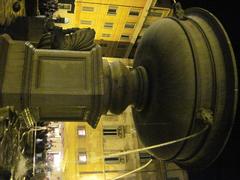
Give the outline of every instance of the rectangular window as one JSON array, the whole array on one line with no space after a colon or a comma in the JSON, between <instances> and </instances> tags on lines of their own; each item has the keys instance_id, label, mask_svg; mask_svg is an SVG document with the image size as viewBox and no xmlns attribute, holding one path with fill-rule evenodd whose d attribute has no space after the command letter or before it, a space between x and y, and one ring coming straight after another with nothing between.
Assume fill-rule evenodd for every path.
<instances>
[{"instance_id":1,"label":"rectangular window","mask_svg":"<svg viewBox=\"0 0 240 180\"><path fill-rule=\"evenodd\" d=\"M128 23L125 24L125 28L128 29L133 29L135 27L135 23L126 22Z\"/></svg>"},{"instance_id":2,"label":"rectangular window","mask_svg":"<svg viewBox=\"0 0 240 180\"><path fill-rule=\"evenodd\" d=\"M117 128L104 128L103 131L103 135L106 136L117 136L118 134Z\"/></svg>"},{"instance_id":3,"label":"rectangular window","mask_svg":"<svg viewBox=\"0 0 240 180\"><path fill-rule=\"evenodd\" d=\"M149 16L162 17L163 13L161 10L152 10L149 12Z\"/></svg>"},{"instance_id":4,"label":"rectangular window","mask_svg":"<svg viewBox=\"0 0 240 180\"><path fill-rule=\"evenodd\" d=\"M121 35L121 40L129 40L129 35Z\"/></svg>"},{"instance_id":5,"label":"rectangular window","mask_svg":"<svg viewBox=\"0 0 240 180\"><path fill-rule=\"evenodd\" d=\"M141 152L139 154L140 161L141 163L149 161L152 157L149 153Z\"/></svg>"},{"instance_id":6,"label":"rectangular window","mask_svg":"<svg viewBox=\"0 0 240 180\"><path fill-rule=\"evenodd\" d=\"M85 152L79 152L78 156L78 160L80 164L86 164L87 162L87 153Z\"/></svg>"},{"instance_id":7,"label":"rectangular window","mask_svg":"<svg viewBox=\"0 0 240 180\"><path fill-rule=\"evenodd\" d=\"M103 130L103 135L106 136L114 136L122 138L125 136L124 132L125 134L124 128L123 126L119 126L117 127L104 127Z\"/></svg>"},{"instance_id":8,"label":"rectangular window","mask_svg":"<svg viewBox=\"0 0 240 180\"><path fill-rule=\"evenodd\" d=\"M58 4L58 9L62 9L66 10L71 11L71 4L59 3Z\"/></svg>"},{"instance_id":9,"label":"rectangular window","mask_svg":"<svg viewBox=\"0 0 240 180\"><path fill-rule=\"evenodd\" d=\"M94 12L94 7L84 6L82 7L82 11L87 12Z\"/></svg>"},{"instance_id":10,"label":"rectangular window","mask_svg":"<svg viewBox=\"0 0 240 180\"><path fill-rule=\"evenodd\" d=\"M78 136L83 137L87 136L86 135L86 130L84 126L79 126L77 129Z\"/></svg>"},{"instance_id":11,"label":"rectangular window","mask_svg":"<svg viewBox=\"0 0 240 180\"><path fill-rule=\"evenodd\" d=\"M140 10L138 9L131 9L129 13L129 16L139 16L140 12Z\"/></svg>"},{"instance_id":12,"label":"rectangular window","mask_svg":"<svg viewBox=\"0 0 240 180\"><path fill-rule=\"evenodd\" d=\"M92 25L92 21L90 20L82 20L81 19L80 24L88 25Z\"/></svg>"},{"instance_id":13,"label":"rectangular window","mask_svg":"<svg viewBox=\"0 0 240 180\"><path fill-rule=\"evenodd\" d=\"M104 28L107 29L112 29L113 27L113 23L107 22L104 24Z\"/></svg>"},{"instance_id":14,"label":"rectangular window","mask_svg":"<svg viewBox=\"0 0 240 180\"><path fill-rule=\"evenodd\" d=\"M102 36L103 37L111 37L111 34L107 34L103 33Z\"/></svg>"},{"instance_id":15,"label":"rectangular window","mask_svg":"<svg viewBox=\"0 0 240 180\"><path fill-rule=\"evenodd\" d=\"M104 160L106 165L107 164L117 164L126 163L126 159L125 156L120 156L122 157L116 156L118 157L113 157L105 158Z\"/></svg>"},{"instance_id":16,"label":"rectangular window","mask_svg":"<svg viewBox=\"0 0 240 180\"><path fill-rule=\"evenodd\" d=\"M109 6L107 14L110 15L116 15L117 13L117 7L115 6Z\"/></svg>"}]
</instances>

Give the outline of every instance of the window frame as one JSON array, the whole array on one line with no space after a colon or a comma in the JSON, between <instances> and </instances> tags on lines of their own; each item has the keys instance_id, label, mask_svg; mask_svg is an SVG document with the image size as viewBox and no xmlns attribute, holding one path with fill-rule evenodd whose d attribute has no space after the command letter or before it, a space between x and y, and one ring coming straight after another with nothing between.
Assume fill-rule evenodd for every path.
<instances>
[{"instance_id":1,"label":"window frame","mask_svg":"<svg viewBox=\"0 0 240 180\"><path fill-rule=\"evenodd\" d=\"M88 160L88 156L86 151L82 151L78 152L78 163L81 164L87 164ZM83 157L84 156L86 160L82 161L81 162L81 157Z\"/></svg>"},{"instance_id":2,"label":"window frame","mask_svg":"<svg viewBox=\"0 0 240 180\"><path fill-rule=\"evenodd\" d=\"M110 38L112 35L108 33L102 33L102 37L105 38Z\"/></svg>"},{"instance_id":3,"label":"window frame","mask_svg":"<svg viewBox=\"0 0 240 180\"><path fill-rule=\"evenodd\" d=\"M77 133L78 137L86 137L87 135L86 127L84 126L78 126L77 129ZM79 130L84 130L84 136L82 133L82 136L79 132Z\"/></svg>"},{"instance_id":4,"label":"window frame","mask_svg":"<svg viewBox=\"0 0 240 180\"><path fill-rule=\"evenodd\" d=\"M140 16L141 10L139 9L130 9L130 10L128 15L132 17L139 17Z\"/></svg>"},{"instance_id":5,"label":"window frame","mask_svg":"<svg viewBox=\"0 0 240 180\"><path fill-rule=\"evenodd\" d=\"M107 15L112 16L116 16L117 14L118 7L116 6L109 6L108 8Z\"/></svg>"},{"instance_id":6,"label":"window frame","mask_svg":"<svg viewBox=\"0 0 240 180\"><path fill-rule=\"evenodd\" d=\"M124 34L122 34L120 38L120 40L125 41L129 41L130 39L130 35Z\"/></svg>"},{"instance_id":7,"label":"window frame","mask_svg":"<svg viewBox=\"0 0 240 180\"><path fill-rule=\"evenodd\" d=\"M80 24L83 25L92 25L93 23L93 21L91 20L80 20ZM86 23L89 22L91 23Z\"/></svg>"},{"instance_id":8,"label":"window frame","mask_svg":"<svg viewBox=\"0 0 240 180\"><path fill-rule=\"evenodd\" d=\"M124 28L127 29L134 29L136 25L136 23L132 22L126 22ZM127 27L128 26L130 27Z\"/></svg>"},{"instance_id":9,"label":"window frame","mask_svg":"<svg viewBox=\"0 0 240 180\"><path fill-rule=\"evenodd\" d=\"M102 130L103 136L104 137L111 137L124 138L125 136L125 131L124 126L105 126L105 128L104 126Z\"/></svg>"},{"instance_id":10,"label":"window frame","mask_svg":"<svg viewBox=\"0 0 240 180\"><path fill-rule=\"evenodd\" d=\"M104 25L104 29L113 29L114 23L112 22L105 22Z\"/></svg>"},{"instance_id":11,"label":"window frame","mask_svg":"<svg viewBox=\"0 0 240 180\"><path fill-rule=\"evenodd\" d=\"M117 156L106 158L104 158L104 164L111 165L113 165L126 164L127 160L126 156L125 155L123 156Z\"/></svg>"},{"instance_id":12,"label":"window frame","mask_svg":"<svg viewBox=\"0 0 240 180\"><path fill-rule=\"evenodd\" d=\"M95 7L91 6L82 6L81 11L84 12L94 12L95 11Z\"/></svg>"}]
</instances>

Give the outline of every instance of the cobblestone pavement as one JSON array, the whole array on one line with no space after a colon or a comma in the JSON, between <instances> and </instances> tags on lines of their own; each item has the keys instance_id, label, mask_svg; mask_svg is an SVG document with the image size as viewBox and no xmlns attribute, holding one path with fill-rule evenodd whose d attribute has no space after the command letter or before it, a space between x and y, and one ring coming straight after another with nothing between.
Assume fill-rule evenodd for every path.
<instances>
[{"instance_id":1,"label":"cobblestone pavement","mask_svg":"<svg viewBox=\"0 0 240 180\"><path fill-rule=\"evenodd\" d=\"M20 1L21 7L20 11L16 13L12 10L12 8L13 4L18 0L0 0L0 25L8 25L18 16L23 16L25 14L25 10L24 6L25 2L24 0Z\"/></svg>"}]
</instances>

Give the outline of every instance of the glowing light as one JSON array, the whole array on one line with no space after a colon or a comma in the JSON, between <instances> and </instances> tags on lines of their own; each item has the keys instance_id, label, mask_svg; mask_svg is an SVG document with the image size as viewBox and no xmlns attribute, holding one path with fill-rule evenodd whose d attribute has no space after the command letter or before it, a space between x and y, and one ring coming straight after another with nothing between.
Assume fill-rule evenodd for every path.
<instances>
[{"instance_id":1,"label":"glowing light","mask_svg":"<svg viewBox=\"0 0 240 180\"><path fill-rule=\"evenodd\" d=\"M79 152L79 163L84 164L87 162L87 156L85 152L81 152L80 154Z\"/></svg>"},{"instance_id":2,"label":"glowing light","mask_svg":"<svg viewBox=\"0 0 240 180\"><path fill-rule=\"evenodd\" d=\"M54 128L54 133L55 137L61 137L60 134L60 129L58 128Z\"/></svg>"},{"instance_id":3,"label":"glowing light","mask_svg":"<svg viewBox=\"0 0 240 180\"><path fill-rule=\"evenodd\" d=\"M86 131L85 127L78 127L78 135L81 136L86 136Z\"/></svg>"},{"instance_id":4,"label":"glowing light","mask_svg":"<svg viewBox=\"0 0 240 180\"><path fill-rule=\"evenodd\" d=\"M81 136L85 136L86 135L86 131L83 129L79 129L78 131L78 135Z\"/></svg>"},{"instance_id":5,"label":"glowing light","mask_svg":"<svg viewBox=\"0 0 240 180\"><path fill-rule=\"evenodd\" d=\"M56 170L59 171L61 170L61 153L60 152L53 155L53 164Z\"/></svg>"}]
</instances>

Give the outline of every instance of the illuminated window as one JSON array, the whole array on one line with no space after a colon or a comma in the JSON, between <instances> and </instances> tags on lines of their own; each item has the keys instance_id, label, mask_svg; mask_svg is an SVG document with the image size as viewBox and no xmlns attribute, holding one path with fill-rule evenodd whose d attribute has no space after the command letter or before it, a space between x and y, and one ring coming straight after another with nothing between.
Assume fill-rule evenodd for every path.
<instances>
[{"instance_id":1,"label":"illuminated window","mask_svg":"<svg viewBox=\"0 0 240 180\"><path fill-rule=\"evenodd\" d=\"M109 6L107 14L110 15L116 15L117 13L117 7L115 6Z\"/></svg>"},{"instance_id":2,"label":"illuminated window","mask_svg":"<svg viewBox=\"0 0 240 180\"><path fill-rule=\"evenodd\" d=\"M80 164L86 164L87 162L87 156L86 152L79 152L78 156L78 160Z\"/></svg>"},{"instance_id":3,"label":"illuminated window","mask_svg":"<svg viewBox=\"0 0 240 180\"><path fill-rule=\"evenodd\" d=\"M121 40L129 40L129 35L121 35Z\"/></svg>"},{"instance_id":4,"label":"illuminated window","mask_svg":"<svg viewBox=\"0 0 240 180\"><path fill-rule=\"evenodd\" d=\"M128 29L133 29L135 27L135 23L131 23L127 22L125 25L125 28Z\"/></svg>"},{"instance_id":5,"label":"illuminated window","mask_svg":"<svg viewBox=\"0 0 240 180\"><path fill-rule=\"evenodd\" d=\"M102 37L111 37L111 34L104 34L106 33L102 34Z\"/></svg>"},{"instance_id":6,"label":"illuminated window","mask_svg":"<svg viewBox=\"0 0 240 180\"><path fill-rule=\"evenodd\" d=\"M88 20L81 20L80 23L86 25L91 25L92 23L92 21Z\"/></svg>"},{"instance_id":7,"label":"illuminated window","mask_svg":"<svg viewBox=\"0 0 240 180\"><path fill-rule=\"evenodd\" d=\"M87 12L93 12L94 11L94 7L84 6L82 7L82 11Z\"/></svg>"},{"instance_id":8,"label":"illuminated window","mask_svg":"<svg viewBox=\"0 0 240 180\"><path fill-rule=\"evenodd\" d=\"M84 137L85 135L86 137L86 130L84 126L79 126L77 129L78 136Z\"/></svg>"},{"instance_id":9,"label":"illuminated window","mask_svg":"<svg viewBox=\"0 0 240 180\"><path fill-rule=\"evenodd\" d=\"M108 29L112 29L113 27L113 23L107 22L104 24L104 28Z\"/></svg>"},{"instance_id":10,"label":"illuminated window","mask_svg":"<svg viewBox=\"0 0 240 180\"><path fill-rule=\"evenodd\" d=\"M138 9L131 9L129 13L129 16L139 16L140 12L140 10Z\"/></svg>"},{"instance_id":11,"label":"illuminated window","mask_svg":"<svg viewBox=\"0 0 240 180\"><path fill-rule=\"evenodd\" d=\"M58 7L59 9L63 9L66 10L71 11L71 4L59 3L58 2Z\"/></svg>"}]
</instances>

